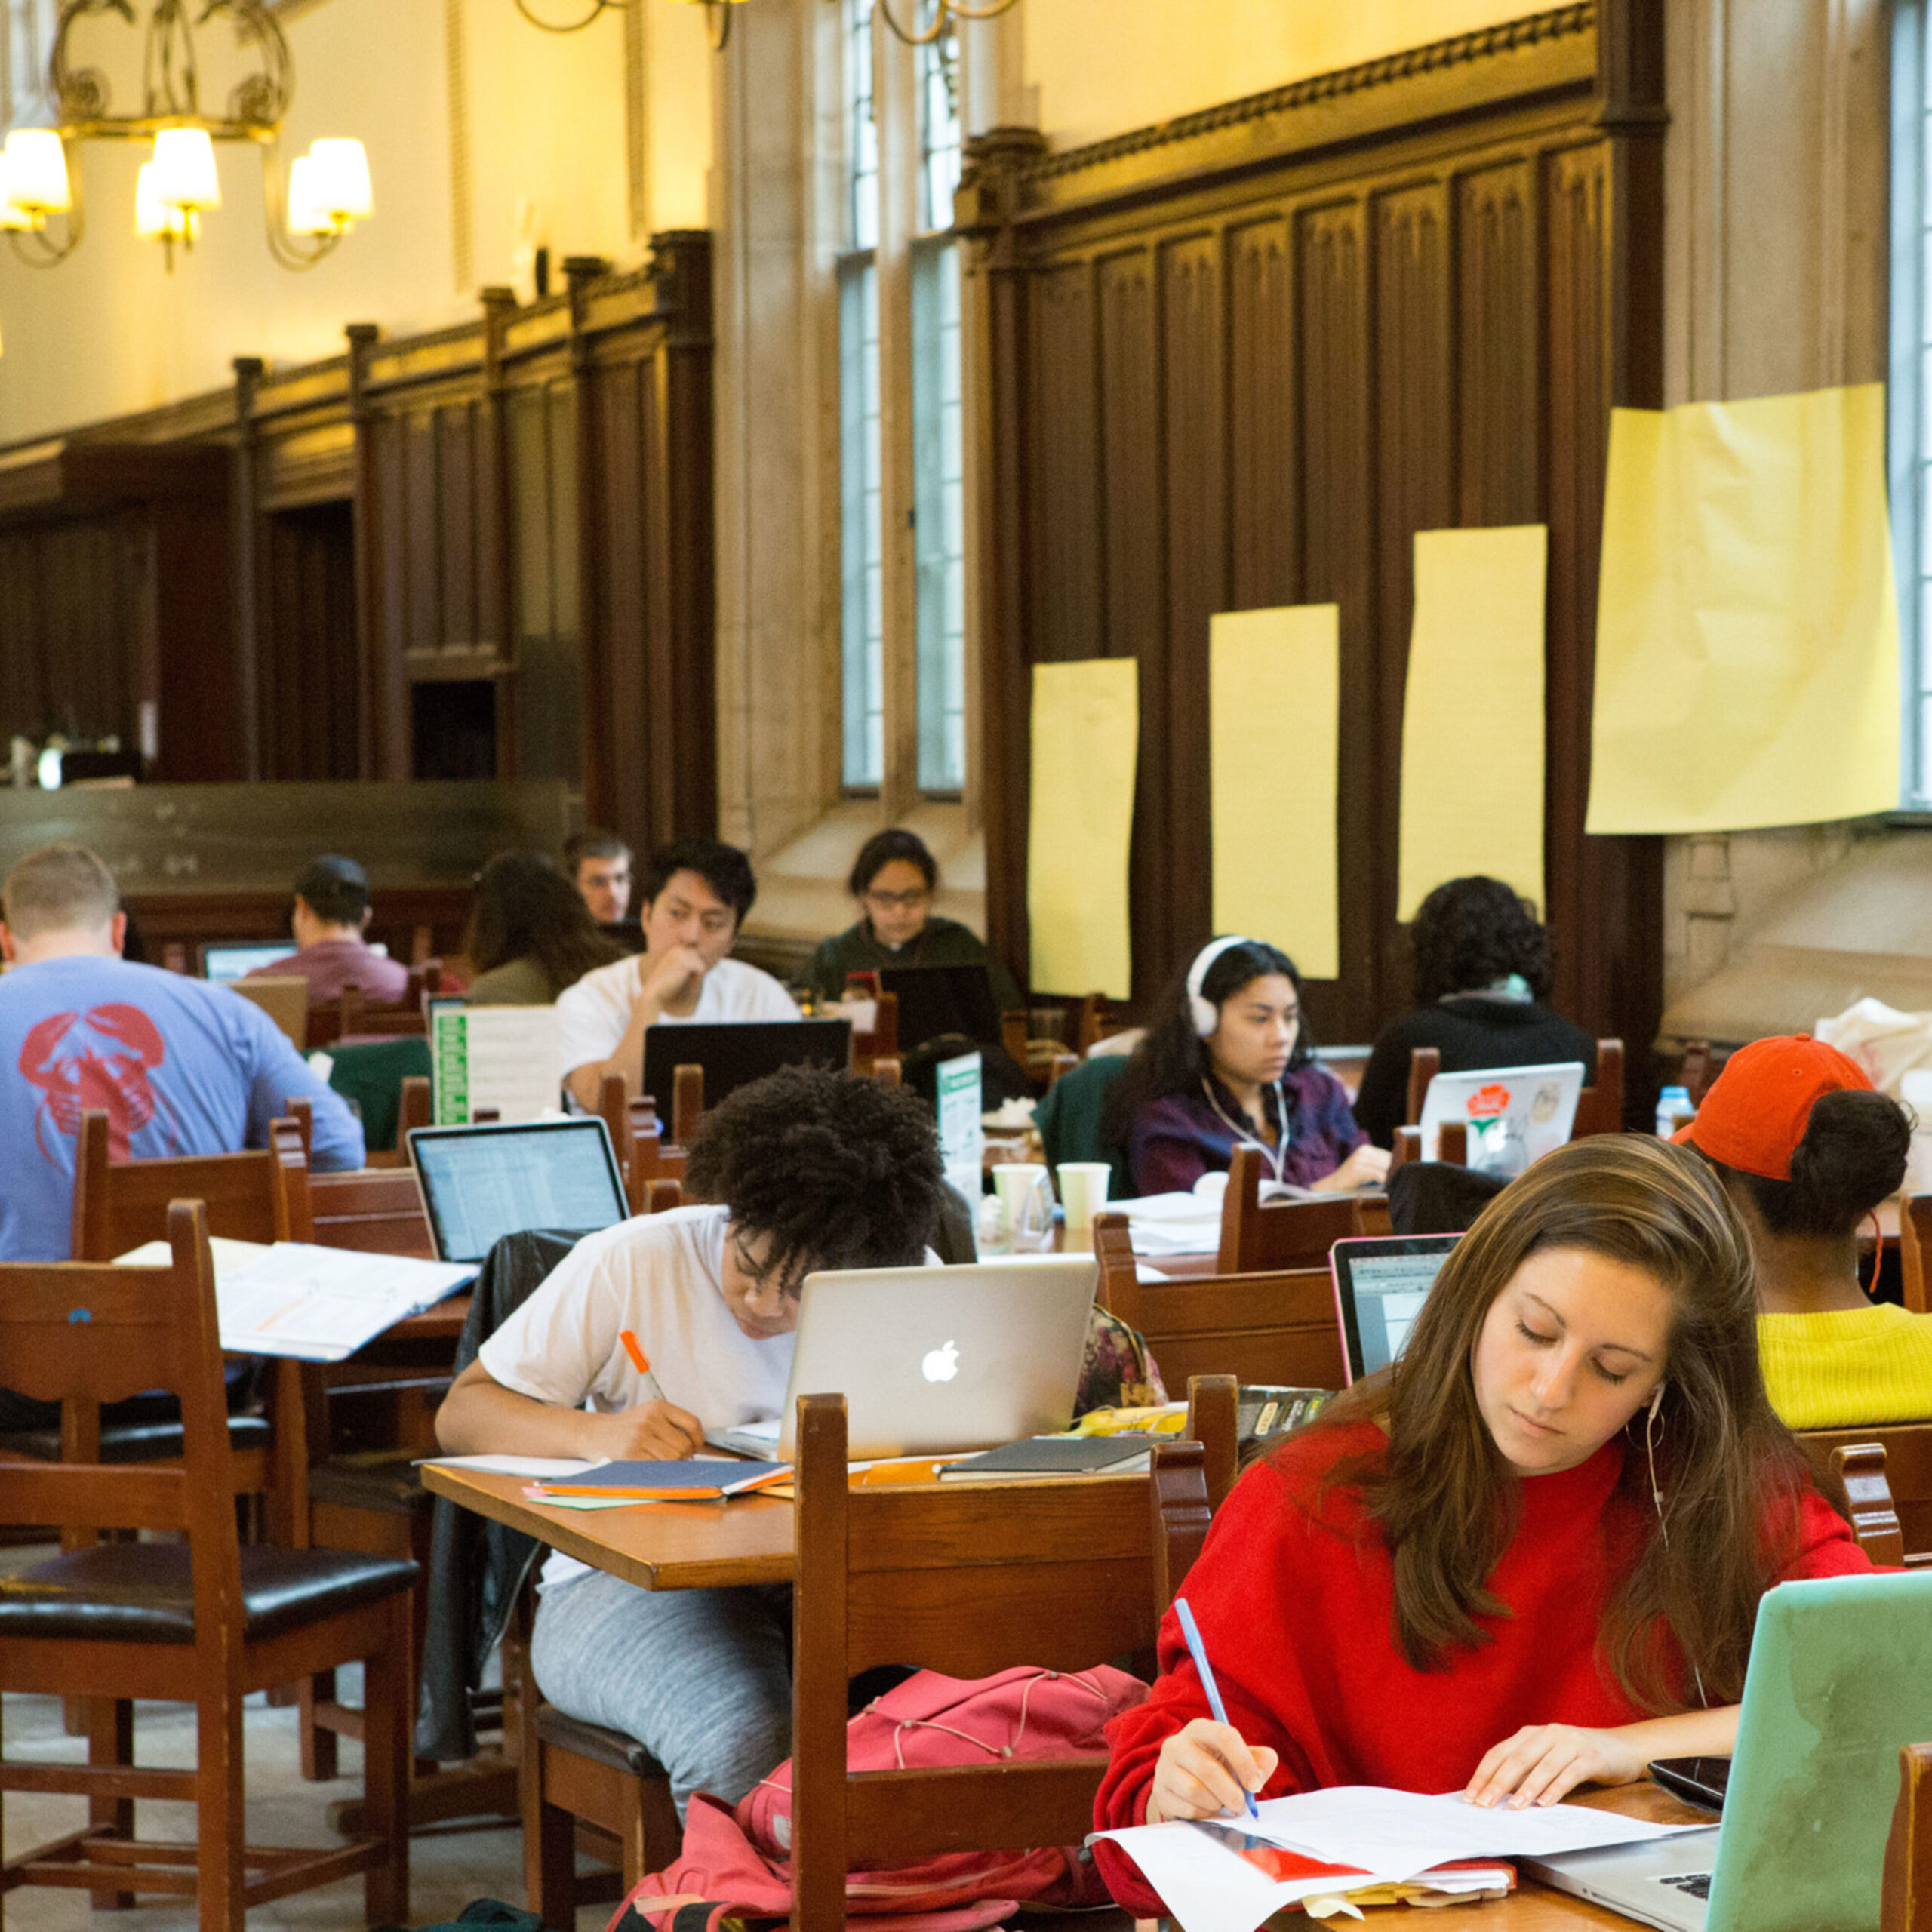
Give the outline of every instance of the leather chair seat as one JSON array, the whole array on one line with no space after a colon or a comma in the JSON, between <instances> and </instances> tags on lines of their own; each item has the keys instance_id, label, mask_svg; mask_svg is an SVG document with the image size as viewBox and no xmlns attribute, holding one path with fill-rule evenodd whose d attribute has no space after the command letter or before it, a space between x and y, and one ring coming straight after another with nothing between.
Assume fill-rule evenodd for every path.
<instances>
[{"instance_id":1,"label":"leather chair seat","mask_svg":"<svg viewBox=\"0 0 1932 1932\"><path fill-rule=\"evenodd\" d=\"M94 1546L64 1553L0 1580L0 1637L172 1644L190 1644L194 1634L189 1547L184 1543L115 1543ZM313 1620L377 1601L413 1585L418 1568L413 1561L328 1550L284 1550L269 1546L244 1545L240 1550L245 1636L250 1641L265 1641Z\"/></svg>"},{"instance_id":2,"label":"leather chair seat","mask_svg":"<svg viewBox=\"0 0 1932 1932\"><path fill-rule=\"evenodd\" d=\"M174 1419L106 1423L101 1430L100 1462L107 1464L137 1463L181 1458L184 1453L183 1426L177 1417ZM45 1429L0 1432L0 1454L57 1463L62 1455L58 1426ZM272 1429L265 1417L253 1414L232 1414L229 1418L230 1445L234 1451L267 1447L272 1440Z\"/></svg>"},{"instance_id":3,"label":"leather chair seat","mask_svg":"<svg viewBox=\"0 0 1932 1932\"><path fill-rule=\"evenodd\" d=\"M427 1512L432 1500L422 1485L420 1473L408 1454L375 1454L368 1455L333 1457L311 1468L308 1478L311 1503L398 1515L412 1515Z\"/></svg>"},{"instance_id":4,"label":"leather chair seat","mask_svg":"<svg viewBox=\"0 0 1932 1932\"><path fill-rule=\"evenodd\" d=\"M546 1703L539 1706L534 1723L537 1736L543 1743L568 1750L617 1771L643 1778L662 1777L666 1774L645 1746L622 1732L570 1716Z\"/></svg>"}]
</instances>

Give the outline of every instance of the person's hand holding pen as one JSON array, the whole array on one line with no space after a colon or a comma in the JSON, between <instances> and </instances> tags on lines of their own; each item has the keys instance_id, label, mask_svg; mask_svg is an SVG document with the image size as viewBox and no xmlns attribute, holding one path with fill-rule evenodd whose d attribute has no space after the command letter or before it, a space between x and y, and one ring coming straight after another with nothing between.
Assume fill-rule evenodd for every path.
<instances>
[{"instance_id":1,"label":"person's hand holding pen","mask_svg":"<svg viewBox=\"0 0 1932 1932\"><path fill-rule=\"evenodd\" d=\"M635 1334L626 1328L620 1339L643 1380L645 1401L617 1414L584 1418L591 1426L595 1453L611 1460L678 1460L689 1458L703 1443L703 1426L698 1417L669 1402L664 1396Z\"/></svg>"},{"instance_id":2,"label":"person's hand holding pen","mask_svg":"<svg viewBox=\"0 0 1932 1932\"><path fill-rule=\"evenodd\" d=\"M1147 1802L1146 1823L1256 1812L1254 1794L1263 1787L1278 1763L1278 1754L1269 1747L1250 1746L1229 1723L1203 1643L1186 1598L1176 1598L1174 1610L1214 1716L1192 1720L1163 1743Z\"/></svg>"}]
</instances>

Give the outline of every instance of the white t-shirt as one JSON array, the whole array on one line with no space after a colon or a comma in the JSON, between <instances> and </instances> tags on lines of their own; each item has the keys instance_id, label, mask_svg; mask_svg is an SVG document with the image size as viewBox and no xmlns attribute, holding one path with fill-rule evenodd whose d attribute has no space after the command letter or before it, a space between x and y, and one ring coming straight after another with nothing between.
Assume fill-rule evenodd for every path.
<instances>
[{"instance_id":1,"label":"white t-shirt","mask_svg":"<svg viewBox=\"0 0 1932 1932\"><path fill-rule=\"evenodd\" d=\"M564 1072L609 1060L622 1040L639 995L641 960L633 956L594 970L565 990L556 1001ZM664 1014L656 1024L684 1024L796 1020L802 1017L798 1007L775 977L748 964L727 956L704 975L695 1010L686 1015Z\"/></svg>"},{"instance_id":2,"label":"white t-shirt","mask_svg":"<svg viewBox=\"0 0 1932 1932\"><path fill-rule=\"evenodd\" d=\"M637 1336L666 1399L697 1416L709 1434L774 1417L782 1412L795 1346L791 1334L759 1341L746 1336L729 1314L721 1292L728 1211L722 1205L697 1205L633 1220L584 1238L531 1297L483 1343L478 1355L486 1372L505 1387L536 1400L604 1414L622 1411L648 1400L640 1376L620 1338L626 1327ZM586 1565L555 1553L543 1572L546 1587L580 1574Z\"/></svg>"}]
</instances>

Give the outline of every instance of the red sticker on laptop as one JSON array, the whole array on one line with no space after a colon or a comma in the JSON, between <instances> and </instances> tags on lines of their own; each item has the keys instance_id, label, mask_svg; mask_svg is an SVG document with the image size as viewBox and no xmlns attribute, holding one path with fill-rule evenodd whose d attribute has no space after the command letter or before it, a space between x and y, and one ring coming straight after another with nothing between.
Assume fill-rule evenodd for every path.
<instances>
[{"instance_id":1,"label":"red sticker on laptop","mask_svg":"<svg viewBox=\"0 0 1932 1932\"><path fill-rule=\"evenodd\" d=\"M1510 1098L1510 1089L1505 1084L1492 1083L1477 1091L1466 1102L1466 1112L1473 1119L1488 1119L1500 1116L1507 1109Z\"/></svg>"}]
</instances>

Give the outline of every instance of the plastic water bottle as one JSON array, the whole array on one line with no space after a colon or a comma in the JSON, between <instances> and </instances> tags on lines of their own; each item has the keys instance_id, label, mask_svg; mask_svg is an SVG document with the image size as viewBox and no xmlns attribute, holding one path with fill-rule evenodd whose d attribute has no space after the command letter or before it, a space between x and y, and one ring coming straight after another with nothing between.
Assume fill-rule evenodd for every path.
<instances>
[{"instance_id":1,"label":"plastic water bottle","mask_svg":"<svg viewBox=\"0 0 1932 1932\"><path fill-rule=\"evenodd\" d=\"M1669 1139L1676 1131L1678 1116L1693 1112L1687 1088L1681 1084L1663 1087L1658 1099L1655 1131L1658 1137Z\"/></svg>"}]
</instances>

